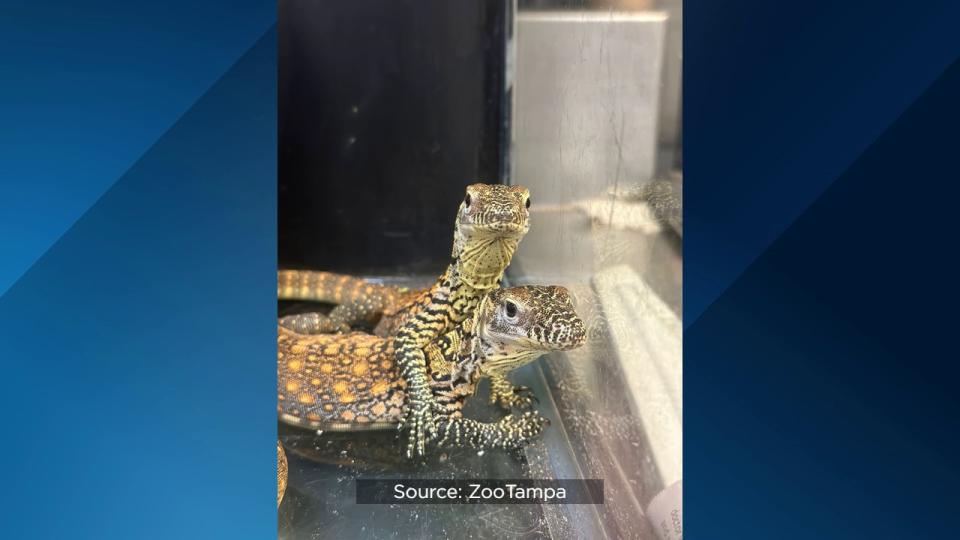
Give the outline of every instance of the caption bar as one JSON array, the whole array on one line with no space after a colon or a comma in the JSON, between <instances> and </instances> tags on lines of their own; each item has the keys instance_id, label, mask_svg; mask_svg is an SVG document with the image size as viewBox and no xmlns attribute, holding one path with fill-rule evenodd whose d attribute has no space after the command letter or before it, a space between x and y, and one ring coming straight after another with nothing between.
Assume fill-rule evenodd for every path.
<instances>
[{"instance_id":1,"label":"caption bar","mask_svg":"<svg viewBox=\"0 0 960 540\"><path fill-rule=\"evenodd\" d=\"M453 480L397 479L387 480L358 479L356 483L356 503L361 504L604 504L603 480L598 479L532 480L526 479L512 480L490 479Z\"/></svg>"}]
</instances>

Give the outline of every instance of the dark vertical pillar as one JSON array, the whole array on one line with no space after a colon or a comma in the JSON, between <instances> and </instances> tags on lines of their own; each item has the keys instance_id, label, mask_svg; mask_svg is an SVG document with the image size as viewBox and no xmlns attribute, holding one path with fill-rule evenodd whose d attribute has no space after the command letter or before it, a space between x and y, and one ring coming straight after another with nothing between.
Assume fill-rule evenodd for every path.
<instances>
[{"instance_id":1,"label":"dark vertical pillar","mask_svg":"<svg viewBox=\"0 0 960 540\"><path fill-rule=\"evenodd\" d=\"M448 261L454 215L465 185L480 180L491 182L502 181L506 129L504 89L505 35L509 2L474 0L369 0L334 2L281 0L279 12L279 262L282 267L317 268L348 272L435 272Z\"/></svg>"}]
</instances>

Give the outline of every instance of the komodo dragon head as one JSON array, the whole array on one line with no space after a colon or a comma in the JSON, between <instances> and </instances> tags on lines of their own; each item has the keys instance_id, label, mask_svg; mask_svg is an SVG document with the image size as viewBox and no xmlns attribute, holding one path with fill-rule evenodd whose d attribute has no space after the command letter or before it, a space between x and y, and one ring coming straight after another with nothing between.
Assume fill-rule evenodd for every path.
<instances>
[{"instance_id":1,"label":"komodo dragon head","mask_svg":"<svg viewBox=\"0 0 960 540\"><path fill-rule=\"evenodd\" d=\"M522 186L491 185L477 183L467 187L465 196L460 205L456 220L452 256L458 262L461 279L473 288L487 289L497 285L510 261L520 241L529 229L530 192Z\"/></svg>"},{"instance_id":2,"label":"komodo dragon head","mask_svg":"<svg viewBox=\"0 0 960 540\"><path fill-rule=\"evenodd\" d=\"M585 340L585 325L576 312L568 290L559 286L522 286L493 290L485 296L475 314L472 343L465 345L473 349L473 354L461 357L459 374L468 380L471 375L484 375L503 374L523 365L550 351L572 349L581 346Z\"/></svg>"}]
</instances>

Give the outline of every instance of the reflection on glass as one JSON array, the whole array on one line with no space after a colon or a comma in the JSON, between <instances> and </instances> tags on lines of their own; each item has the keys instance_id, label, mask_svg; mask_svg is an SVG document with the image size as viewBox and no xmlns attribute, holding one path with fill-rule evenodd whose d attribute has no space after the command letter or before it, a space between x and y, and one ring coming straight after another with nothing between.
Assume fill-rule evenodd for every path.
<instances>
[{"instance_id":1,"label":"reflection on glass","mask_svg":"<svg viewBox=\"0 0 960 540\"><path fill-rule=\"evenodd\" d=\"M661 153L678 150L664 143L658 124L661 119L667 14L662 12L546 11L521 12L517 18L513 139L511 158L513 180L529 187L539 198L530 220L533 225L509 271L515 282L551 282L569 287L579 299L578 309L588 326L588 342L585 348L546 358L544 374L563 424L566 441L558 438L541 448L543 460L554 461L567 448L582 477L603 478L611 505L596 508L602 529L615 535L651 537L652 532L636 520L656 494L682 478L681 258L681 175Z\"/></svg>"}]
</instances>

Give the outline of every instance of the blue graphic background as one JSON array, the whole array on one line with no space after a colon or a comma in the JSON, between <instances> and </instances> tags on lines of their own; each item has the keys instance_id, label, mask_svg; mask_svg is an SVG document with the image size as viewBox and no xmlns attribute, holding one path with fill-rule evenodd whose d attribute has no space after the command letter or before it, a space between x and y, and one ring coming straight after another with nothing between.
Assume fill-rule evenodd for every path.
<instances>
[{"instance_id":1,"label":"blue graphic background","mask_svg":"<svg viewBox=\"0 0 960 540\"><path fill-rule=\"evenodd\" d=\"M276 2L253 0L188 2L181 0L148 3L101 0L90 2L7 0L0 9L0 132L4 182L0 183L0 238L4 238L4 264L0 265L0 295L86 211L86 210L276 21Z\"/></svg>"},{"instance_id":2,"label":"blue graphic background","mask_svg":"<svg viewBox=\"0 0 960 540\"><path fill-rule=\"evenodd\" d=\"M4 360L0 397L4 413L3 537L12 538L268 538L276 534L275 485L275 356L276 150L276 7L274 2L173 2L158 3L5 3L0 12L3 82L0 86L0 236L5 244L0 274L0 356Z\"/></svg>"},{"instance_id":3,"label":"blue graphic background","mask_svg":"<svg viewBox=\"0 0 960 540\"><path fill-rule=\"evenodd\" d=\"M4 2L0 15L0 237L4 246L0 277L0 402L4 411L3 537L15 538L265 538L275 534L274 293L276 218L276 7L273 2L171 2L151 6L117 2ZM960 115L960 4L942 0L920 3L810 2L804 4L687 0L685 7L685 413L686 525L691 538L951 538L956 501L958 440L957 366L951 337L956 318L956 153Z\"/></svg>"},{"instance_id":4,"label":"blue graphic background","mask_svg":"<svg viewBox=\"0 0 960 540\"><path fill-rule=\"evenodd\" d=\"M960 2L825 2L787 3L688 0L685 4L685 231L684 350L686 531L690 538L822 539L955 538L959 455L956 351L952 337L958 293L956 252L957 169L960 81Z\"/></svg>"}]
</instances>

